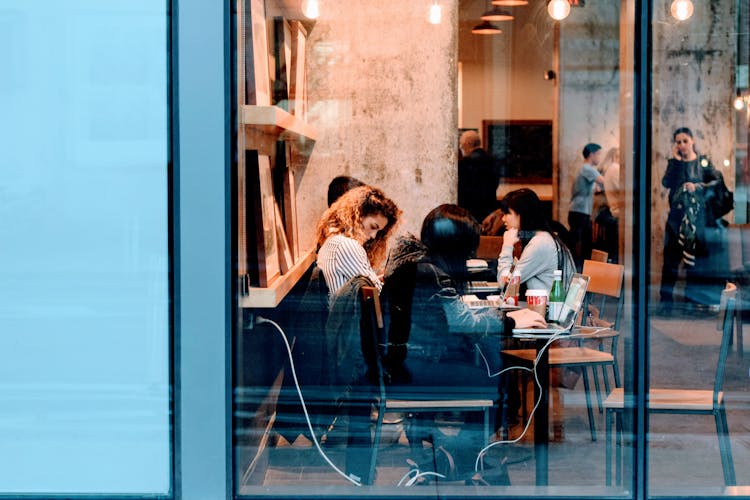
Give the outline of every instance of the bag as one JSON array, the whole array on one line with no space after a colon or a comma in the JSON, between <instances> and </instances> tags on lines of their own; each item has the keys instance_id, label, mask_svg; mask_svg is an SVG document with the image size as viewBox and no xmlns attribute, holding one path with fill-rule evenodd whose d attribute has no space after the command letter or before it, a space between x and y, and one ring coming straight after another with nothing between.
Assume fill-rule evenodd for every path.
<instances>
[{"instance_id":1,"label":"bag","mask_svg":"<svg viewBox=\"0 0 750 500\"><path fill-rule=\"evenodd\" d=\"M734 203L733 192L728 190L721 172L719 172L719 182L712 189L707 198L707 207L714 219L719 219L734 209Z\"/></svg>"}]
</instances>

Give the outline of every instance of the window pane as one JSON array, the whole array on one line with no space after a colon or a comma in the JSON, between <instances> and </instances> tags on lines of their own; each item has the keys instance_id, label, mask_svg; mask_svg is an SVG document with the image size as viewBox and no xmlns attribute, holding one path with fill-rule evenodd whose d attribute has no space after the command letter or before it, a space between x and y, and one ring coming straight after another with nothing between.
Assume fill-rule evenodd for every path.
<instances>
[{"instance_id":1,"label":"window pane","mask_svg":"<svg viewBox=\"0 0 750 500\"><path fill-rule=\"evenodd\" d=\"M747 411L746 402L748 365L742 358L741 321L733 323L730 315L725 340L735 345L722 347L722 291L729 280L742 287L746 279L742 226L747 220L747 160L748 114L747 110L748 26L748 2L656 2L653 14L653 50L652 211L652 266L651 293L655 306L650 323L650 376L652 408L649 417L648 456L650 491L655 495L721 495L724 484L748 485ZM734 193L735 204L722 207L720 180ZM718 366L724 364L723 392L714 393ZM687 401L703 415L684 415ZM730 314L742 314L744 300ZM689 452L698 449L705 451L697 455ZM680 466L674 468L678 455Z\"/></svg>"},{"instance_id":2,"label":"window pane","mask_svg":"<svg viewBox=\"0 0 750 500\"><path fill-rule=\"evenodd\" d=\"M116 4L79 0L64 2L4 2L0 10L1 67L0 104L3 110L0 132L3 140L1 223L3 238L0 297L0 398L4 403L0 418L0 494L168 494L171 488L170 394L167 157L169 138L167 118L167 2L137 1Z\"/></svg>"}]
</instances>

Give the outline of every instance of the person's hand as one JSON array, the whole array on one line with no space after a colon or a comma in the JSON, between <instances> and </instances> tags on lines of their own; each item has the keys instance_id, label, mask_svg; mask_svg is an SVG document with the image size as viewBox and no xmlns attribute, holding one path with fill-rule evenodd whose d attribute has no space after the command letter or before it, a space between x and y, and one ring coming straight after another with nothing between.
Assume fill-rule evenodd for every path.
<instances>
[{"instance_id":1,"label":"person's hand","mask_svg":"<svg viewBox=\"0 0 750 500\"><path fill-rule=\"evenodd\" d=\"M516 328L543 328L547 326L547 324L544 319L539 313L527 308L523 308L518 310L505 313L515 321Z\"/></svg>"},{"instance_id":2,"label":"person's hand","mask_svg":"<svg viewBox=\"0 0 750 500\"><path fill-rule=\"evenodd\" d=\"M518 234L518 229L514 228L508 228L503 235L503 246L513 246L519 241Z\"/></svg>"},{"instance_id":3,"label":"person's hand","mask_svg":"<svg viewBox=\"0 0 750 500\"><path fill-rule=\"evenodd\" d=\"M696 184L691 182L686 182L683 186L683 187L687 192L692 193L696 191Z\"/></svg>"},{"instance_id":4,"label":"person's hand","mask_svg":"<svg viewBox=\"0 0 750 500\"><path fill-rule=\"evenodd\" d=\"M682 157L678 147L677 144L673 144L672 147L672 157L678 160L682 160Z\"/></svg>"}]
</instances>

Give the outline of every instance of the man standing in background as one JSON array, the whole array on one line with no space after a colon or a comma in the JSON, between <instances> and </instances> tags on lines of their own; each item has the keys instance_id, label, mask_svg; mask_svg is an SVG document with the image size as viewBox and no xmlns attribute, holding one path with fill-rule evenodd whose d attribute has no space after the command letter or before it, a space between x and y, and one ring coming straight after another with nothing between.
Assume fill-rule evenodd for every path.
<instances>
[{"instance_id":1,"label":"man standing in background","mask_svg":"<svg viewBox=\"0 0 750 500\"><path fill-rule=\"evenodd\" d=\"M596 168L600 160L601 152L601 145L590 143L583 148L582 154L585 161L580 170L573 184L571 200L568 217L572 247L570 249L573 254L578 272L582 269L583 261L591 258L592 240L592 222L591 217L593 202L593 193L596 182L602 186L604 179Z\"/></svg>"},{"instance_id":2,"label":"man standing in background","mask_svg":"<svg viewBox=\"0 0 750 500\"><path fill-rule=\"evenodd\" d=\"M481 224L485 217L498 207L496 192L498 184L498 177L495 167L493 157L481 148L481 141L476 131L471 130L463 133L459 140L459 146L462 156L458 163L458 205L468 210L477 221Z\"/></svg>"}]
</instances>

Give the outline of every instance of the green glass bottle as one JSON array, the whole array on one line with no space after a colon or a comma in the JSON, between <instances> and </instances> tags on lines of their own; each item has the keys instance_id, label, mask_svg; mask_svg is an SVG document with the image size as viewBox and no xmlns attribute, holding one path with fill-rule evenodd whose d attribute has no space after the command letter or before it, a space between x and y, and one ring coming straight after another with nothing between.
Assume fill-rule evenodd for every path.
<instances>
[{"instance_id":1,"label":"green glass bottle","mask_svg":"<svg viewBox=\"0 0 750 500\"><path fill-rule=\"evenodd\" d=\"M555 270L553 274L553 283L549 294L548 315L547 321L557 321L559 317L565 298L562 282L562 270Z\"/></svg>"}]
</instances>

